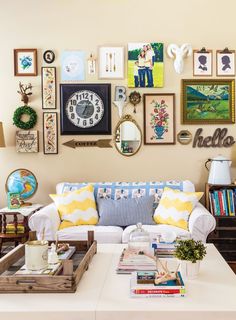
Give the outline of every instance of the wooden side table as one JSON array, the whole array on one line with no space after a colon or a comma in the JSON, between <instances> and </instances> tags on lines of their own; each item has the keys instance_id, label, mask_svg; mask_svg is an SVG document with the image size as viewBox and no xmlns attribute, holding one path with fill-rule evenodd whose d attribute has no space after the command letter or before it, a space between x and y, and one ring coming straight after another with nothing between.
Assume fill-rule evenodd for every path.
<instances>
[{"instance_id":1,"label":"wooden side table","mask_svg":"<svg viewBox=\"0 0 236 320\"><path fill-rule=\"evenodd\" d=\"M0 256L1 254L2 246L3 242L14 242L16 247L20 242L22 243L26 242L28 238L29 232L28 220L31 215L43 207L42 205L38 204L34 204L26 207L22 207L18 209L8 209L7 207L0 209ZM18 219L19 215L23 216L23 220L24 232L19 232L18 228L19 224L19 220ZM9 222L10 219L13 224L13 228L10 233L7 229L7 226Z\"/></svg>"}]
</instances>

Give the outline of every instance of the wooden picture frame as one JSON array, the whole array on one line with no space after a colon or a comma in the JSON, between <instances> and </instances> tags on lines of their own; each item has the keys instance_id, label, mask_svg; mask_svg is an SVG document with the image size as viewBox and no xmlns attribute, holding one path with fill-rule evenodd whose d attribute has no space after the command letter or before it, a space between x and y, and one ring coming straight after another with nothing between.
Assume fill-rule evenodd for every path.
<instances>
[{"instance_id":1,"label":"wooden picture frame","mask_svg":"<svg viewBox=\"0 0 236 320\"><path fill-rule=\"evenodd\" d=\"M37 68L37 49L14 49L14 75L17 76L37 76L38 73Z\"/></svg>"},{"instance_id":2,"label":"wooden picture frame","mask_svg":"<svg viewBox=\"0 0 236 320\"><path fill-rule=\"evenodd\" d=\"M176 143L175 122L175 93L151 93L149 94L143 94L144 108L144 145L168 145Z\"/></svg>"},{"instance_id":3,"label":"wooden picture frame","mask_svg":"<svg viewBox=\"0 0 236 320\"><path fill-rule=\"evenodd\" d=\"M98 50L98 71L99 79L124 79L125 73L125 50L123 46L100 46Z\"/></svg>"},{"instance_id":4,"label":"wooden picture frame","mask_svg":"<svg viewBox=\"0 0 236 320\"><path fill-rule=\"evenodd\" d=\"M235 80L231 79L211 79L207 80L203 79L182 79L181 105L182 117L182 124L230 124L235 123Z\"/></svg>"},{"instance_id":5,"label":"wooden picture frame","mask_svg":"<svg viewBox=\"0 0 236 320\"><path fill-rule=\"evenodd\" d=\"M58 117L57 112L43 112L43 148L44 154L58 154Z\"/></svg>"},{"instance_id":6,"label":"wooden picture frame","mask_svg":"<svg viewBox=\"0 0 236 320\"><path fill-rule=\"evenodd\" d=\"M39 139L38 130L17 130L16 133L16 152L21 153L35 153L39 152Z\"/></svg>"},{"instance_id":7,"label":"wooden picture frame","mask_svg":"<svg viewBox=\"0 0 236 320\"><path fill-rule=\"evenodd\" d=\"M56 87L56 67L42 67L41 70L41 80L42 100L42 109L56 109L57 107Z\"/></svg>"},{"instance_id":8,"label":"wooden picture frame","mask_svg":"<svg viewBox=\"0 0 236 320\"><path fill-rule=\"evenodd\" d=\"M204 48L200 49L202 50L194 50L193 53L193 76L212 76L213 64L213 51L211 50L207 50Z\"/></svg>"},{"instance_id":9,"label":"wooden picture frame","mask_svg":"<svg viewBox=\"0 0 236 320\"><path fill-rule=\"evenodd\" d=\"M234 77L235 75L235 50L228 50L227 48L222 51L223 50L217 50L216 53L216 75L221 77L223 76L230 77Z\"/></svg>"}]
</instances>

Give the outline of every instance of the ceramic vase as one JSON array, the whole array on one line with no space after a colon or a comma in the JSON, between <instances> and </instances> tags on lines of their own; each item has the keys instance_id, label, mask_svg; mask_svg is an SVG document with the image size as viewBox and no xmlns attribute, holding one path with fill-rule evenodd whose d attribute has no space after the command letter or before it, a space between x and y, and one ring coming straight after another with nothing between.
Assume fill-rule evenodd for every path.
<instances>
[{"instance_id":1,"label":"ceramic vase","mask_svg":"<svg viewBox=\"0 0 236 320\"><path fill-rule=\"evenodd\" d=\"M163 137L162 137L165 131L164 126L156 125L154 129L154 131L157 137L157 139L163 139Z\"/></svg>"},{"instance_id":2,"label":"ceramic vase","mask_svg":"<svg viewBox=\"0 0 236 320\"><path fill-rule=\"evenodd\" d=\"M183 278L190 280L196 279L199 273L200 265L200 260L199 260L195 263L194 263L190 261L185 260L181 260L180 263L180 271Z\"/></svg>"}]
</instances>

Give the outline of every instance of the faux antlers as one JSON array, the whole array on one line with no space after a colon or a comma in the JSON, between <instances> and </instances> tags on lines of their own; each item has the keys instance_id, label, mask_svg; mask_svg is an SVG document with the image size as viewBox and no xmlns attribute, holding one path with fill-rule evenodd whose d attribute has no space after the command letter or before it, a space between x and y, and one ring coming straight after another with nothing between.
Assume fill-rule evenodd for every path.
<instances>
[{"instance_id":1,"label":"faux antlers","mask_svg":"<svg viewBox=\"0 0 236 320\"><path fill-rule=\"evenodd\" d=\"M175 44L170 44L167 48L167 53L170 58L174 59L174 66L176 73L181 74L183 70L184 64L183 60L184 58L192 55L192 49L191 45L186 43L187 44L184 44L180 47L179 47Z\"/></svg>"}]
</instances>

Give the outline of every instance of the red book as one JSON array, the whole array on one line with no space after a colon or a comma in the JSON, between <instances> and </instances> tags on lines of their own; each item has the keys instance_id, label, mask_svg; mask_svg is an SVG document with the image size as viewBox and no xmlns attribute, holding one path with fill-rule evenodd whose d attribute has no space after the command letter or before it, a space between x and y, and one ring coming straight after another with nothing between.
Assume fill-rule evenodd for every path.
<instances>
[{"instance_id":1,"label":"red book","mask_svg":"<svg viewBox=\"0 0 236 320\"><path fill-rule=\"evenodd\" d=\"M179 289L135 289L133 292L136 294L179 294L181 293Z\"/></svg>"},{"instance_id":2,"label":"red book","mask_svg":"<svg viewBox=\"0 0 236 320\"><path fill-rule=\"evenodd\" d=\"M223 203L223 195L222 191L218 191L218 195L220 208L220 215L223 216L225 215Z\"/></svg>"}]
</instances>

